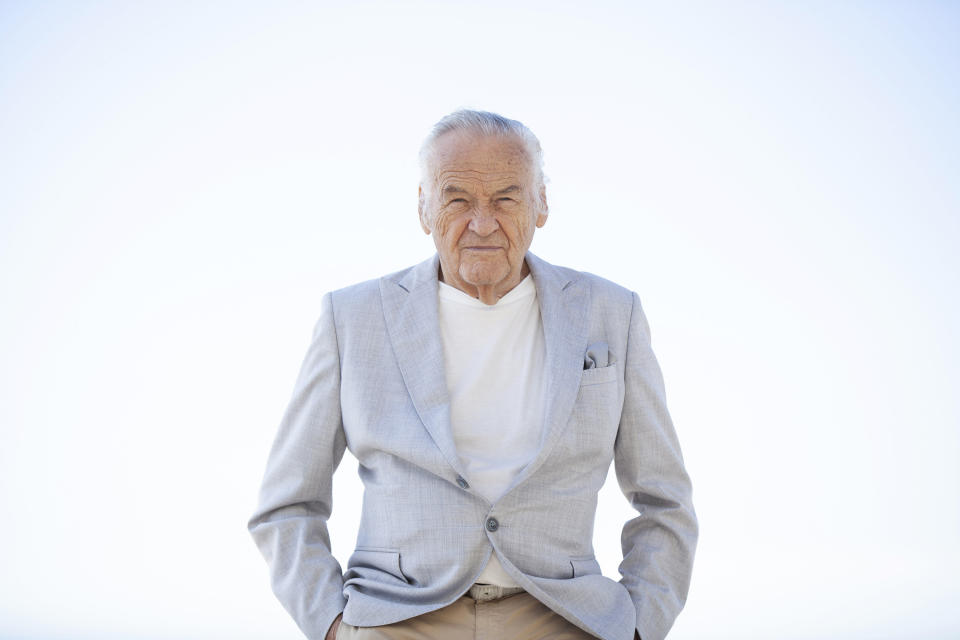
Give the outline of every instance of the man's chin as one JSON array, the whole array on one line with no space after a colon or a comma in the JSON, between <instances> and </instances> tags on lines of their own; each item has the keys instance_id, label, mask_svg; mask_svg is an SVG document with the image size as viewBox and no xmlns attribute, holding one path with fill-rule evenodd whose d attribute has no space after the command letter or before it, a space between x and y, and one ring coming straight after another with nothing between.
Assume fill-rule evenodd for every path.
<instances>
[{"instance_id":1,"label":"man's chin","mask_svg":"<svg viewBox=\"0 0 960 640\"><path fill-rule=\"evenodd\" d=\"M466 268L461 268L460 273L461 278L467 283L475 287L484 287L495 286L505 281L509 276L509 269L498 268L486 265L471 265Z\"/></svg>"}]
</instances>

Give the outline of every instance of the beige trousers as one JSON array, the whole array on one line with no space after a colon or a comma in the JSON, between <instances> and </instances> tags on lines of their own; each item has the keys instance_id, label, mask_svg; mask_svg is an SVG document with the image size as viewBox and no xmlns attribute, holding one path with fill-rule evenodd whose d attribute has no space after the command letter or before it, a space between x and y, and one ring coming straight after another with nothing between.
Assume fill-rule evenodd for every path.
<instances>
[{"instance_id":1,"label":"beige trousers","mask_svg":"<svg viewBox=\"0 0 960 640\"><path fill-rule=\"evenodd\" d=\"M357 627L341 622L336 634L336 640L592 640L596 637L570 623L527 593L523 592L496 600L481 602L466 596L443 608L400 622L376 627Z\"/></svg>"}]
</instances>

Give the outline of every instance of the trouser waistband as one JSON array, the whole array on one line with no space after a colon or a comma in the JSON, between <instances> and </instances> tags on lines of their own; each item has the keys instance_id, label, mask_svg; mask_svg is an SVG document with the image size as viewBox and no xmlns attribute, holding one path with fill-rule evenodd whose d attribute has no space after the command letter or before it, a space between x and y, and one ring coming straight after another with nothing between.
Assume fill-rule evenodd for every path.
<instances>
[{"instance_id":1,"label":"trouser waistband","mask_svg":"<svg viewBox=\"0 0 960 640\"><path fill-rule=\"evenodd\" d=\"M485 602L502 599L525 591L520 587L507 587L485 584L474 584L467 593L467 596L479 602Z\"/></svg>"}]
</instances>

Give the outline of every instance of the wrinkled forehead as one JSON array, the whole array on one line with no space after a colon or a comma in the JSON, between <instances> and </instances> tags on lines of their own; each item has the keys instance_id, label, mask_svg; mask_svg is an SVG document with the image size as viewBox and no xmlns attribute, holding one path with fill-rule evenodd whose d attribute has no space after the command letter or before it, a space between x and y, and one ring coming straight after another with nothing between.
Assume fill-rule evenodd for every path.
<instances>
[{"instance_id":1,"label":"wrinkled forehead","mask_svg":"<svg viewBox=\"0 0 960 640\"><path fill-rule=\"evenodd\" d=\"M532 161L522 140L512 135L486 135L463 132L448 132L435 141L427 163L427 178L433 182L433 186L442 188L448 183L462 180L485 183L508 181L519 182L525 187L532 186L533 173Z\"/></svg>"}]
</instances>

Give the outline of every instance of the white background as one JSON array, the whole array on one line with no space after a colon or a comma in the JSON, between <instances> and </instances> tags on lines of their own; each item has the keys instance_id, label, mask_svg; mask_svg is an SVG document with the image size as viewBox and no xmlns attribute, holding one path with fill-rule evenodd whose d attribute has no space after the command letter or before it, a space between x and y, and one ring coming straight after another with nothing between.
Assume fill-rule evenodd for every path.
<instances>
[{"instance_id":1,"label":"white background","mask_svg":"<svg viewBox=\"0 0 960 640\"><path fill-rule=\"evenodd\" d=\"M417 148L433 122L462 105L489 109L526 122L544 143L551 215L532 249L549 261L601 274L641 293L694 488L702 530L690 596L671 638L954 638L960 636L960 506L958 366L960 199L960 6L950 2L571 3L551 2L354 2L348 3L0 2L0 638L299 639L299 631L271 594L265 565L246 530L267 456L325 291L403 268L429 256L434 247L416 223ZM331 527L335 555L344 563L353 546L360 502L355 462L348 454L337 474ZM605 574L617 579L620 526L631 514L612 477L602 494L594 544Z\"/></svg>"}]
</instances>

